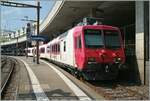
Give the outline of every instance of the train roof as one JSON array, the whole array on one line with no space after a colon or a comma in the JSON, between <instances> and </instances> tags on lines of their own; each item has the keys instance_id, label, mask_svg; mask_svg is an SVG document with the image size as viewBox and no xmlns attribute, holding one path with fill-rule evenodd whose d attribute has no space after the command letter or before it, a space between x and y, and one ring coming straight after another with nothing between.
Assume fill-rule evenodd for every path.
<instances>
[{"instance_id":1,"label":"train roof","mask_svg":"<svg viewBox=\"0 0 150 101\"><path fill-rule=\"evenodd\" d=\"M102 28L103 29L118 30L120 28L108 25L83 25L81 26L76 26L68 30L60 35L56 38L55 38L46 44L51 44L59 42L61 40L67 36L69 31L72 30L79 30L80 29L81 31L84 27L84 29L88 28L86 29L91 28L95 28L93 29L97 28L96 29Z\"/></svg>"},{"instance_id":2,"label":"train roof","mask_svg":"<svg viewBox=\"0 0 150 101\"><path fill-rule=\"evenodd\" d=\"M59 42L58 36L57 38L55 38L46 44L52 44L58 42Z\"/></svg>"},{"instance_id":3,"label":"train roof","mask_svg":"<svg viewBox=\"0 0 150 101\"><path fill-rule=\"evenodd\" d=\"M82 26L77 26L73 28L77 29L80 28L78 29L82 28L80 29L86 28L84 29L89 28L98 28L107 29L118 30L119 28L114 26L106 25L86 25Z\"/></svg>"}]
</instances>

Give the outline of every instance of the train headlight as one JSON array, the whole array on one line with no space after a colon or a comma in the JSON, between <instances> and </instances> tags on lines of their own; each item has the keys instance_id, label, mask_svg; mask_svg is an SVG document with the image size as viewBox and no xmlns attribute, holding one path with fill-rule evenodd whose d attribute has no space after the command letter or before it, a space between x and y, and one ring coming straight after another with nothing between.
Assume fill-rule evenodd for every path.
<instances>
[{"instance_id":1,"label":"train headlight","mask_svg":"<svg viewBox=\"0 0 150 101\"><path fill-rule=\"evenodd\" d=\"M118 61L122 61L121 60L120 56L118 59L117 57Z\"/></svg>"},{"instance_id":2,"label":"train headlight","mask_svg":"<svg viewBox=\"0 0 150 101\"><path fill-rule=\"evenodd\" d=\"M115 64L116 63L120 63L121 62L121 58L119 57L115 58L114 59Z\"/></svg>"},{"instance_id":3,"label":"train headlight","mask_svg":"<svg viewBox=\"0 0 150 101\"><path fill-rule=\"evenodd\" d=\"M88 64L96 64L97 63L95 58L93 57L89 57L88 60Z\"/></svg>"}]
</instances>

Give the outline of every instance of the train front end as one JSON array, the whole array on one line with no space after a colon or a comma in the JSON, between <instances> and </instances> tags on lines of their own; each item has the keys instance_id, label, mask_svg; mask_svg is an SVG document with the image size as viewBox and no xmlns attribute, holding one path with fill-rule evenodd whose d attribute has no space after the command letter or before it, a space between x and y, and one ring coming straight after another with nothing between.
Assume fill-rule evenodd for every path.
<instances>
[{"instance_id":1,"label":"train front end","mask_svg":"<svg viewBox=\"0 0 150 101\"><path fill-rule=\"evenodd\" d=\"M90 26L84 26L82 30L82 36L83 42L82 40L83 46L83 55L84 59L82 59L82 65L79 66L83 73L83 74L87 80L112 80L117 78L119 69L121 69L122 63L123 65L125 61L125 57L123 43L122 39L121 34L118 28L109 26L102 25L92 26L88 25Z\"/></svg>"}]
</instances>

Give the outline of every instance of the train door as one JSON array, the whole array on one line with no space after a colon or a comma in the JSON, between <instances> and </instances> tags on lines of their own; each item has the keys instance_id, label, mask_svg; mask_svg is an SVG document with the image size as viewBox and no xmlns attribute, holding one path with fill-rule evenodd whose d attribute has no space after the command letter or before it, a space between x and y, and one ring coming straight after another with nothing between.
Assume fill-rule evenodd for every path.
<instances>
[{"instance_id":1,"label":"train door","mask_svg":"<svg viewBox=\"0 0 150 101\"><path fill-rule=\"evenodd\" d=\"M78 36L74 36L74 39L75 43L74 41L75 45L74 43L75 47L75 61L76 65L80 68L81 67L83 67L83 62L84 64L83 60L84 62L84 58L83 54L84 56L82 48L83 47L82 44L81 38L81 34L77 34L79 35L75 34Z\"/></svg>"}]
</instances>

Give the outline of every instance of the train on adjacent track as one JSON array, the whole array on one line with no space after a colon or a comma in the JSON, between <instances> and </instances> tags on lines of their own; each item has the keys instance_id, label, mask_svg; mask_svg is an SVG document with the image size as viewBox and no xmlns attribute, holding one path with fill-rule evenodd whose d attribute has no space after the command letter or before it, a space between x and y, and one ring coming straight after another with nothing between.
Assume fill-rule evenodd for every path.
<instances>
[{"instance_id":1,"label":"train on adjacent track","mask_svg":"<svg viewBox=\"0 0 150 101\"><path fill-rule=\"evenodd\" d=\"M60 65L65 65L72 74L78 76L76 77L82 78L88 80L113 80L117 78L119 70L120 70L122 66L125 62L125 54L124 50L123 41L119 28L111 26L105 25L79 25L81 26L76 26L62 34L56 38L46 44L41 45L39 48L40 54L40 58L45 58L50 60ZM31 56L35 55L36 49L35 47L30 47L27 52L29 56Z\"/></svg>"}]
</instances>

